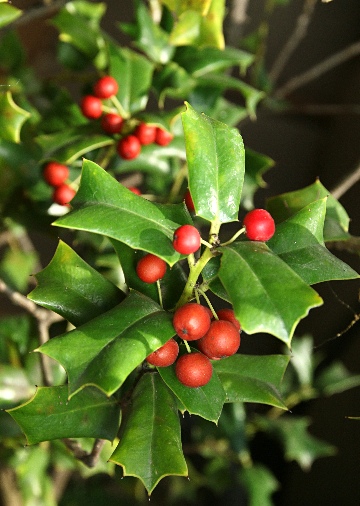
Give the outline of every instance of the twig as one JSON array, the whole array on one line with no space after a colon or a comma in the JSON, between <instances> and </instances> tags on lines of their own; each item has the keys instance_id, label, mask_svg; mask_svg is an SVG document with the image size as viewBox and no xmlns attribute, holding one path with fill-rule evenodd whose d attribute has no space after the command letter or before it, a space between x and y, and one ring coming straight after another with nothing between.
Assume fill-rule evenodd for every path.
<instances>
[{"instance_id":1,"label":"twig","mask_svg":"<svg viewBox=\"0 0 360 506\"><path fill-rule=\"evenodd\" d=\"M359 41L350 45L314 66L308 70L292 78L274 92L274 96L277 98L283 98L288 95L296 89L318 78L323 74L350 59L360 54L360 41Z\"/></svg>"},{"instance_id":2,"label":"twig","mask_svg":"<svg viewBox=\"0 0 360 506\"><path fill-rule=\"evenodd\" d=\"M39 342L42 344L49 340L49 327L54 323L63 319L61 316L49 310L45 309L39 307L25 296L18 292L13 290L0 278L0 292L4 293L14 304L20 307L32 315L38 321L39 337ZM40 358L44 385L48 386L52 384L52 373L50 365L49 357L43 354L40 354Z\"/></svg>"},{"instance_id":3,"label":"twig","mask_svg":"<svg viewBox=\"0 0 360 506\"><path fill-rule=\"evenodd\" d=\"M96 439L94 443L93 447L90 453L83 450L80 444L75 440L69 438L65 438L62 440L67 447L73 454L76 459L84 463L86 466L91 468L96 466L100 456L100 454L105 443L105 440L101 439Z\"/></svg>"},{"instance_id":4,"label":"twig","mask_svg":"<svg viewBox=\"0 0 360 506\"><path fill-rule=\"evenodd\" d=\"M295 29L290 37L280 52L268 74L271 81L275 83L286 64L297 47L306 35L315 7L317 0L305 0L304 2L303 9L297 20Z\"/></svg>"},{"instance_id":5,"label":"twig","mask_svg":"<svg viewBox=\"0 0 360 506\"><path fill-rule=\"evenodd\" d=\"M360 180L360 164L359 164L352 173L347 176L339 185L334 188L331 192L334 198L338 199L342 197L348 190Z\"/></svg>"},{"instance_id":6,"label":"twig","mask_svg":"<svg viewBox=\"0 0 360 506\"><path fill-rule=\"evenodd\" d=\"M22 506L23 502L21 495L16 483L16 479L14 470L8 467L0 467L0 496L2 500L2 504L5 506Z\"/></svg>"},{"instance_id":7,"label":"twig","mask_svg":"<svg viewBox=\"0 0 360 506\"><path fill-rule=\"evenodd\" d=\"M45 17L49 17L61 9L69 0L57 0L51 3L44 1L44 5L37 7L33 7L26 11L19 17L2 29L0 32L1 34L10 30L29 23L39 18Z\"/></svg>"}]
</instances>

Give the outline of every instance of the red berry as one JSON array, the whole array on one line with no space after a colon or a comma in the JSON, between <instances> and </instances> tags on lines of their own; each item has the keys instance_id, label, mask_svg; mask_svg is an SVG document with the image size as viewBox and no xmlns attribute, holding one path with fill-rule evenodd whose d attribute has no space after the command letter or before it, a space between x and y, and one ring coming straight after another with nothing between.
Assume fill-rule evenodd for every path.
<instances>
[{"instance_id":1,"label":"red berry","mask_svg":"<svg viewBox=\"0 0 360 506\"><path fill-rule=\"evenodd\" d=\"M225 320L230 322L236 327L239 332L241 331L241 327L239 322L236 318L233 309L228 308L224 308L217 311L217 315L220 321L221 320Z\"/></svg>"},{"instance_id":2,"label":"red berry","mask_svg":"<svg viewBox=\"0 0 360 506\"><path fill-rule=\"evenodd\" d=\"M171 133L164 129L158 127L156 128L155 143L161 146L166 146L172 141L173 137Z\"/></svg>"},{"instance_id":3,"label":"red berry","mask_svg":"<svg viewBox=\"0 0 360 506\"><path fill-rule=\"evenodd\" d=\"M122 128L124 120L123 119L120 115L113 113L108 113L103 116L101 120L101 124L102 128L106 133L111 134L121 133Z\"/></svg>"},{"instance_id":4,"label":"red berry","mask_svg":"<svg viewBox=\"0 0 360 506\"><path fill-rule=\"evenodd\" d=\"M95 96L101 99L106 99L112 96L117 94L119 88L117 81L113 77L109 76L104 76L99 79L95 84L93 88Z\"/></svg>"},{"instance_id":5,"label":"red berry","mask_svg":"<svg viewBox=\"0 0 360 506\"><path fill-rule=\"evenodd\" d=\"M141 149L141 145L139 139L134 135L129 135L122 138L119 142L117 146L117 150L120 157L124 159L129 160L136 158L140 153Z\"/></svg>"},{"instance_id":6,"label":"red berry","mask_svg":"<svg viewBox=\"0 0 360 506\"><path fill-rule=\"evenodd\" d=\"M153 283L163 278L166 272L167 266L166 262L160 258L154 255L149 253L147 254L139 260L136 267L136 271L139 278L144 282L149 283Z\"/></svg>"},{"instance_id":7,"label":"red berry","mask_svg":"<svg viewBox=\"0 0 360 506\"><path fill-rule=\"evenodd\" d=\"M173 319L173 325L178 336L185 340L190 341L197 340L204 336L210 327L211 319L208 312L208 308L196 303L187 303L175 311Z\"/></svg>"},{"instance_id":8,"label":"red berry","mask_svg":"<svg viewBox=\"0 0 360 506\"><path fill-rule=\"evenodd\" d=\"M236 353L240 345L240 336L239 332L231 322L224 320L213 320L206 335L198 341L198 347L201 352L208 357L216 359L230 356Z\"/></svg>"},{"instance_id":9,"label":"red berry","mask_svg":"<svg viewBox=\"0 0 360 506\"><path fill-rule=\"evenodd\" d=\"M50 185L56 187L64 183L69 176L69 170L67 166L54 161L46 164L43 171L43 177L46 182Z\"/></svg>"},{"instance_id":10,"label":"red berry","mask_svg":"<svg viewBox=\"0 0 360 506\"><path fill-rule=\"evenodd\" d=\"M183 385L194 388L201 387L207 384L210 380L212 376L212 365L208 357L200 353L195 352L188 354L182 355L177 361L175 365L175 373L178 379Z\"/></svg>"},{"instance_id":11,"label":"red berry","mask_svg":"<svg viewBox=\"0 0 360 506\"><path fill-rule=\"evenodd\" d=\"M139 140L142 145L147 145L152 143L155 141L156 133L156 127L152 125L149 125L143 122L136 127L134 134Z\"/></svg>"},{"instance_id":12,"label":"red berry","mask_svg":"<svg viewBox=\"0 0 360 506\"><path fill-rule=\"evenodd\" d=\"M201 237L199 231L192 225L184 225L176 229L174 233L173 240L173 246L175 250L181 254L188 255L195 252L200 248L201 242Z\"/></svg>"},{"instance_id":13,"label":"red berry","mask_svg":"<svg viewBox=\"0 0 360 506\"><path fill-rule=\"evenodd\" d=\"M141 195L141 191L136 187L131 187L133 186L129 187L128 186L128 190L129 190L136 195L140 195L139 196Z\"/></svg>"},{"instance_id":14,"label":"red berry","mask_svg":"<svg viewBox=\"0 0 360 506\"><path fill-rule=\"evenodd\" d=\"M97 119L101 116L102 112L102 103L100 99L94 96L90 95L85 95L82 99L80 106L82 113L86 118L91 119Z\"/></svg>"},{"instance_id":15,"label":"red berry","mask_svg":"<svg viewBox=\"0 0 360 506\"><path fill-rule=\"evenodd\" d=\"M272 217L268 211L261 209L255 209L247 213L243 221L243 224L246 230L246 235L250 240L257 241L267 241L274 235L275 231L275 223Z\"/></svg>"},{"instance_id":16,"label":"red berry","mask_svg":"<svg viewBox=\"0 0 360 506\"><path fill-rule=\"evenodd\" d=\"M174 363L178 355L179 351L179 347L177 342L173 338L168 341L161 347L155 351L150 354L146 359L148 363L157 367L168 367Z\"/></svg>"},{"instance_id":17,"label":"red berry","mask_svg":"<svg viewBox=\"0 0 360 506\"><path fill-rule=\"evenodd\" d=\"M185 203L189 211L190 212L194 212L195 210L194 204L190 193L189 189L187 189L184 196Z\"/></svg>"},{"instance_id":18,"label":"red berry","mask_svg":"<svg viewBox=\"0 0 360 506\"><path fill-rule=\"evenodd\" d=\"M56 203L60 205L65 205L69 203L75 195L76 194L75 190L68 185L67 184L63 184L61 185L56 187L53 193L52 200Z\"/></svg>"}]
</instances>

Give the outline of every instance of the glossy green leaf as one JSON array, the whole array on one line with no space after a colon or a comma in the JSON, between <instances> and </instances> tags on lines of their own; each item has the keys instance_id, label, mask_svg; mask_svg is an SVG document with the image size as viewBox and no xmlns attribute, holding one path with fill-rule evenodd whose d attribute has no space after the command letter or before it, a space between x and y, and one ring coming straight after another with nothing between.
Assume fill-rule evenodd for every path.
<instances>
[{"instance_id":1,"label":"glossy green leaf","mask_svg":"<svg viewBox=\"0 0 360 506\"><path fill-rule=\"evenodd\" d=\"M288 265L275 255L271 251L264 243L247 241L234 243L229 247L221 248L222 254L219 277L227 292L235 310L236 316L241 323L242 328L249 334L260 332L267 332L277 337L290 346L292 336L296 326L301 319L306 316L311 308L321 305L322 301L319 295L304 282Z\"/></svg>"},{"instance_id":2,"label":"glossy green leaf","mask_svg":"<svg viewBox=\"0 0 360 506\"><path fill-rule=\"evenodd\" d=\"M175 333L172 323L172 315L164 311L152 300L137 292L132 292L121 304L72 331L52 339L36 350L49 356L61 363L67 372L69 380L69 392L71 396L86 386L91 385L96 386L106 394L111 395L119 388L131 372L151 353L167 342Z\"/></svg>"},{"instance_id":3,"label":"glossy green leaf","mask_svg":"<svg viewBox=\"0 0 360 506\"><path fill-rule=\"evenodd\" d=\"M226 398L227 402L255 402L275 406L283 409L287 409L281 396L280 391L281 382L291 356L285 355L251 356L247 355L237 354L227 358L213 362L214 368L221 382L226 393Z\"/></svg>"},{"instance_id":4,"label":"glossy green leaf","mask_svg":"<svg viewBox=\"0 0 360 506\"><path fill-rule=\"evenodd\" d=\"M60 241L53 258L43 270L36 274L37 286L28 296L34 302L59 314L76 326L80 325L86 322L119 304L124 299L125 294L87 263L69 246L65 242Z\"/></svg>"},{"instance_id":5,"label":"glossy green leaf","mask_svg":"<svg viewBox=\"0 0 360 506\"><path fill-rule=\"evenodd\" d=\"M213 47L199 48L195 46L186 46L178 48L174 57L174 61L175 61L184 68L187 72L195 77L199 77L211 72L215 72L224 70L235 65L239 66L243 71L254 61L254 56L247 52L231 47L227 47L223 50Z\"/></svg>"},{"instance_id":6,"label":"glossy green leaf","mask_svg":"<svg viewBox=\"0 0 360 506\"><path fill-rule=\"evenodd\" d=\"M223 25L225 14L225 0L211 0L209 8L205 15L202 18L201 22L200 37L197 44L201 47L206 46L212 46L224 50L225 46L225 42L223 30Z\"/></svg>"},{"instance_id":7,"label":"glossy green leaf","mask_svg":"<svg viewBox=\"0 0 360 506\"><path fill-rule=\"evenodd\" d=\"M187 10L191 9L196 12L198 12L204 15L208 12L211 2L211 0L188 0L185 2L182 0L160 0L162 4L166 6L177 15L181 14Z\"/></svg>"},{"instance_id":8,"label":"glossy green leaf","mask_svg":"<svg viewBox=\"0 0 360 506\"><path fill-rule=\"evenodd\" d=\"M7 91L6 93L0 93L0 124L1 138L4 140L20 143L20 137L21 129L25 121L30 117L30 113L20 107L14 102L11 91Z\"/></svg>"},{"instance_id":9,"label":"glossy green leaf","mask_svg":"<svg viewBox=\"0 0 360 506\"><path fill-rule=\"evenodd\" d=\"M343 207L318 180L315 183L300 190L294 191L270 198L267 203L267 208L277 223L285 220L309 204L319 199L327 197L326 214L324 229L324 241L339 240L345 240L349 238L348 230L349 226L349 217Z\"/></svg>"},{"instance_id":10,"label":"glossy green leaf","mask_svg":"<svg viewBox=\"0 0 360 506\"><path fill-rule=\"evenodd\" d=\"M274 475L270 472L268 468L259 464L255 464L250 467L244 467L241 471L240 478L241 482L246 488L248 495L248 506L273 506L273 502L271 498L272 494L279 488L279 484Z\"/></svg>"},{"instance_id":11,"label":"glossy green leaf","mask_svg":"<svg viewBox=\"0 0 360 506\"><path fill-rule=\"evenodd\" d=\"M87 388L68 400L68 389L67 385L53 387L39 387L32 399L22 405L7 411L20 426L26 437L28 444L33 444L54 439L84 437L90 437L111 440L115 438L119 426L120 414L120 406L116 400L108 398L96 388Z\"/></svg>"},{"instance_id":12,"label":"glossy green leaf","mask_svg":"<svg viewBox=\"0 0 360 506\"><path fill-rule=\"evenodd\" d=\"M320 373L316 375L314 382L314 387L320 391L324 395L329 396L346 391L347 390L356 387L360 385L360 374L353 374L346 368L342 362L337 361L333 363Z\"/></svg>"},{"instance_id":13,"label":"glossy green leaf","mask_svg":"<svg viewBox=\"0 0 360 506\"><path fill-rule=\"evenodd\" d=\"M360 276L349 266L330 253L324 245L323 235L323 231L326 212L327 199L325 198L309 204L285 221L277 225L275 234L271 240L267 243L271 250L276 254L285 262L307 283L311 285L317 283L332 280L341 280L358 278Z\"/></svg>"},{"instance_id":14,"label":"glossy green leaf","mask_svg":"<svg viewBox=\"0 0 360 506\"><path fill-rule=\"evenodd\" d=\"M260 188L266 187L266 184L262 177L264 173L274 165L274 161L270 158L262 154L256 152L246 147L245 154L245 175L242 195L241 204L246 210L250 210L255 207L253 198L256 191Z\"/></svg>"},{"instance_id":15,"label":"glossy green leaf","mask_svg":"<svg viewBox=\"0 0 360 506\"><path fill-rule=\"evenodd\" d=\"M142 256L142 252L136 251L123 243L113 240L111 241L118 256L124 275L126 284L129 288L137 290L159 303L159 298L157 284L153 283L149 284L141 281L136 272L136 265ZM187 278L183 269L178 262L171 269L167 268L166 274L160 281L162 300L164 309L170 310L175 306L181 295L186 283Z\"/></svg>"},{"instance_id":16,"label":"glossy green leaf","mask_svg":"<svg viewBox=\"0 0 360 506\"><path fill-rule=\"evenodd\" d=\"M320 457L331 456L336 453L336 448L328 443L321 440L313 436L307 431L311 421L305 417L298 417L292 416L274 420L268 418L258 417L257 423L261 429L269 433L279 440L283 446L286 460L291 461L296 461L304 471L309 471L314 461Z\"/></svg>"},{"instance_id":17,"label":"glossy green leaf","mask_svg":"<svg viewBox=\"0 0 360 506\"><path fill-rule=\"evenodd\" d=\"M61 163L70 164L85 154L93 150L113 144L114 140L110 137L106 135L95 133L92 125L84 125L71 128L51 134L44 134L36 138L37 143L43 148L43 159L54 159Z\"/></svg>"},{"instance_id":18,"label":"glossy green leaf","mask_svg":"<svg viewBox=\"0 0 360 506\"><path fill-rule=\"evenodd\" d=\"M174 46L196 45L200 38L202 17L201 13L194 10L189 10L181 13L178 18L176 23L173 28L169 38L169 42Z\"/></svg>"},{"instance_id":19,"label":"glossy green leaf","mask_svg":"<svg viewBox=\"0 0 360 506\"><path fill-rule=\"evenodd\" d=\"M301 386L311 386L313 382L314 368L315 368L314 359L314 346L313 337L306 335L299 338L294 339L292 343L291 355L291 359L290 363L296 374L298 382Z\"/></svg>"},{"instance_id":20,"label":"glossy green leaf","mask_svg":"<svg viewBox=\"0 0 360 506\"><path fill-rule=\"evenodd\" d=\"M166 64L172 58L175 48L168 42L169 36L159 25L155 23L145 5L140 2L136 7L136 20L137 24L134 26L135 34L135 44L152 60L157 63Z\"/></svg>"},{"instance_id":21,"label":"glossy green leaf","mask_svg":"<svg viewBox=\"0 0 360 506\"><path fill-rule=\"evenodd\" d=\"M205 86L217 87L223 92L229 89L233 89L241 93L245 101L246 108L252 120L256 118L256 108L259 103L265 96L264 92L253 87L241 80L237 78L223 74L211 73L198 78L198 84L201 84Z\"/></svg>"},{"instance_id":22,"label":"glossy green leaf","mask_svg":"<svg viewBox=\"0 0 360 506\"><path fill-rule=\"evenodd\" d=\"M184 96L187 97L196 84L196 80L189 75L180 65L172 61L165 66L154 73L154 77L152 85L158 96L160 108L164 106L165 100L168 96L170 98L183 100Z\"/></svg>"},{"instance_id":23,"label":"glossy green leaf","mask_svg":"<svg viewBox=\"0 0 360 506\"><path fill-rule=\"evenodd\" d=\"M187 476L188 472L182 449L181 440L180 424L176 402L173 396L156 373L147 373L139 381L132 396L130 411L129 415L124 424L124 428L120 438L120 442L109 460L123 467L123 476L136 476L141 480L150 495L153 490L161 479L169 475Z\"/></svg>"},{"instance_id":24,"label":"glossy green leaf","mask_svg":"<svg viewBox=\"0 0 360 506\"><path fill-rule=\"evenodd\" d=\"M207 220L218 224L237 220L245 168L244 164L245 156L243 141L237 129L229 127L225 124L198 113L187 103L187 109L182 116L188 165L189 188L195 205L196 214Z\"/></svg>"},{"instance_id":25,"label":"glossy green leaf","mask_svg":"<svg viewBox=\"0 0 360 506\"><path fill-rule=\"evenodd\" d=\"M0 5L0 28L1 28L11 23L17 19L18 17L22 15L22 11L19 9L11 5L7 2L1 2Z\"/></svg>"},{"instance_id":26,"label":"glossy green leaf","mask_svg":"<svg viewBox=\"0 0 360 506\"><path fill-rule=\"evenodd\" d=\"M143 250L159 256L172 265L178 261L181 256L173 249L172 240L174 231L182 224L191 223L191 219L183 204L175 205L162 205L153 203L133 193L122 185L95 163L84 159L80 187L72 203L74 210L56 221L57 226L82 230L104 235L122 242L135 249Z\"/></svg>"},{"instance_id":27,"label":"glossy green leaf","mask_svg":"<svg viewBox=\"0 0 360 506\"><path fill-rule=\"evenodd\" d=\"M202 387L196 388L190 388L180 383L176 376L174 366L169 367L158 368L159 373L164 381L180 401L179 408L182 412L187 411L191 414L195 414L213 422L217 423L222 411L223 406L226 398L224 390L215 370L209 383Z\"/></svg>"},{"instance_id":28,"label":"glossy green leaf","mask_svg":"<svg viewBox=\"0 0 360 506\"><path fill-rule=\"evenodd\" d=\"M117 96L123 108L129 115L145 109L147 104L154 66L150 61L143 56L127 48L121 48L109 43L109 72L120 84Z\"/></svg>"}]
</instances>

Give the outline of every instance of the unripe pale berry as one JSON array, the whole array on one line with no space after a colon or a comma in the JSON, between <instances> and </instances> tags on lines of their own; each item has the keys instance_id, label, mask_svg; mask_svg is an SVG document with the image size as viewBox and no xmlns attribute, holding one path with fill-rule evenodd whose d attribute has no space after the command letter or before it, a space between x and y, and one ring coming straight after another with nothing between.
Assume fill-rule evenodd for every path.
<instances>
[{"instance_id":1,"label":"unripe pale berry","mask_svg":"<svg viewBox=\"0 0 360 506\"><path fill-rule=\"evenodd\" d=\"M175 373L178 379L183 385L194 388L205 386L211 380L213 368L209 358L200 353L194 352L189 354L185 354L178 358L175 365Z\"/></svg>"},{"instance_id":2,"label":"unripe pale berry","mask_svg":"<svg viewBox=\"0 0 360 506\"><path fill-rule=\"evenodd\" d=\"M155 255L149 253L147 254L139 260L136 267L136 271L139 278L144 282L149 283L153 283L163 278L165 274L167 269L167 265L165 261Z\"/></svg>"},{"instance_id":3,"label":"unripe pale berry","mask_svg":"<svg viewBox=\"0 0 360 506\"><path fill-rule=\"evenodd\" d=\"M243 223L246 230L245 232L248 239L255 241L267 241L274 235L275 231L275 223L272 217L269 212L263 209L253 209L252 211L248 212L244 218Z\"/></svg>"},{"instance_id":4,"label":"unripe pale berry","mask_svg":"<svg viewBox=\"0 0 360 506\"><path fill-rule=\"evenodd\" d=\"M234 310L230 308L224 308L217 311L217 315L220 321L221 320L226 320L230 322L236 327L239 332L241 331L241 327L239 322L236 318L234 312Z\"/></svg>"},{"instance_id":5,"label":"unripe pale berry","mask_svg":"<svg viewBox=\"0 0 360 506\"><path fill-rule=\"evenodd\" d=\"M149 125L143 122L136 127L134 134L139 140L142 145L147 145L152 143L155 141L156 133L156 127L153 125Z\"/></svg>"},{"instance_id":6,"label":"unripe pale berry","mask_svg":"<svg viewBox=\"0 0 360 506\"><path fill-rule=\"evenodd\" d=\"M224 320L213 320L208 331L203 338L200 339L197 343L198 348L202 353L210 358L218 359L230 356L236 353L240 345L240 333L231 322Z\"/></svg>"},{"instance_id":7,"label":"unripe pale berry","mask_svg":"<svg viewBox=\"0 0 360 506\"><path fill-rule=\"evenodd\" d=\"M164 129L158 127L157 129L156 127L155 143L161 146L166 146L172 141L173 137L171 133Z\"/></svg>"},{"instance_id":8,"label":"unripe pale berry","mask_svg":"<svg viewBox=\"0 0 360 506\"><path fill-rule=\"evenodd\" d=\"M199 304L190 302L182 306L175 311L173 318L173 325L178 336L185 340L190 341L197 340L204 336L210 327L211 319L207 308Z\"/></svg>"},{"instance_id":9,"label":"unripe pale berry","mask_svg":"<svg viewBox=\"0 0 360 506\"><path fill-rule=\"evenodd\" d=\"M43 177L46 182L50 185L55 187L59 186L64 183L69 176L69 170L67 166L58 162L52 161L53 162L48 162L45 166L43 170Z\"/></svg>"},{"instance_id":10,"label":"unripe pale berry","mask_svg":"<svg viewBox=\"0 0 360 506\"><path fill-rule=\"evenodd\" d=\"M82 113L86 118L91 119L99 119L102 114L102 104L101 100L97 97L91 95L87 95L82 98L80 106Z\"/></svg>"},{"instance_id":11,"label":"unripe pale berry","mask_svg":"<svg viewBox=\"0 0 360 506\"><path fill-rule=\"evenodd\" d=\"M117 151L120 157L127 160L135 159L140 153L141 149L141 145L139 139L134 135L129 135L124 137L118 142L117 147Z\"/></svg>"},{"instance_id":12,"label":"unripe pale berry","mask_svg":"<svg viewBox=\"0 0 360 506\"><path fill-rule=\"evenodd\" d=\"M120 115L113 113L108 113L103 116L101 120L101 124L102 128L105 132L109 134L113 134L120 133L122 129L124 121L122 117Z\"/></svg>"},{"instance_id":13,"label":"unripe pale berry","mask_svg":"<svg viewBox=\"0 0 360 506\"><path fill-rule=\"evenodd\" d=\"M175 230L173 238L173 246L175 250L181 254L188 255L195 252L200 248L201 242L201 237L199 231L192 225L184 225Z\"/></svg>"},{"instance_id":14,"label":"unripe pale berry","mask_svg":"<svg viewBox=\"0 0 360 506\"><path fill-rule=\"evenodd\" d=\"M56 187L54 190L52 198L53 202L54 202L60 205L67 205L72 199L75 195L76 194L75 190L68 185L67 184L63 184L61 185Z\"/></svg>"},{"instance_id":15,"label":"unripe pale berry","mask_svg":"<svg viewBox=\"0 0 360 506\"><path fill-rule=\"evenodd\" d=\"M173 338L168 341L161 347L155 351L150 354L146 359L148 363L157 367L168 367L174 363L178 355L179 351L179 347L177 342Z\"/></svg>"},{"instance_id":16,"label":"unripe pale berry","mask_svg":"<svg viewBox=\"0 0 360 506\"><path fill-rule=\"evenodd\" d=\"M95 84L93 88L95 96L101 99L106 99L117 94L118 90L118 84L116 80L111 76L104 76L99 79Z\"/></svg>"}]
</instances>

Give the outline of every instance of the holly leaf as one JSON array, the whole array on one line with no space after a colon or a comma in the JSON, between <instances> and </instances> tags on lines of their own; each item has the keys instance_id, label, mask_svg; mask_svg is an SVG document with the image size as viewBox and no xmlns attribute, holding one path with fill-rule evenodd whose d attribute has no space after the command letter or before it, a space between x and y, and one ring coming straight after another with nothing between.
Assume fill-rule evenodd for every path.
<instances>
[{"instance_id":1,"label":"holly leaf","mask_svg":"<svg viewBox=\"0 0 360 506\"><path fill-rule=\"evenodd\" d=\"M270 198L267 202L267 209L273 217L276 222L279 223L287 219L308 205L317 200L327 197L326 206L326 213L324 227L324 241L347 240L350 236L348 232L350 219L342 205L338 202L322 184L318 179L316 182L311 185L299 190L282 194L278 196Z\"/></svg>"},{"instance_id":2,"label":"holly leaf","mask_svg":"<svg viewBox=\"0 0 360 506\"><path fill-rule=\"evenodd\" d=\"M249 334L260 332L267 332L277 337L289 346L296 326L301 319L306 316L311 308L322 305L322 298L302 280L290 267L277 256L263 242L242 241L219 249L222 253L220 268L217 275L228 294L236 315L244 331Z\"/></svg>"},{"instance_id":3,"label":"holly leaf","mask_svg":"<svg viewBox=\"0 0 360 506\"><path fill-rule=\"evenodd\" d=\"M157 368L163 380L176 396L179 401L179 410L183 412L187 411L191 414L195 414L213 422L217 423L222 411L223 406L226 398L224 390L218 377L214 370L210 382L203 387L193 388L188 387L180 383L175 373L175 366L168 366L170 367Z\"/></svg>"},{"instance_id":4,"label":"holly leaf","mask_svg":"<svg viewBox=\"0 0 360 506\"><path fill-rule=\"evenodd\" d=\"M326 212L327 197L309 204L285 221L277 225L275 234L271 240L267 243L271 250L275 253L295 271L304 281L310 285L331 280L341 280L358 278L359 276L352 268L330 253L324 245L323 234L324 224Z\"/></svg>"},{"instance_id":5,"label":"holly leaf","mask_svg":"<svg viewBox=\"0 0 360 506\"><path fill-rule=\"evenodd\" d=\"M228 126L203 114L198 113L186 102L186 110L182 115L188 166L189 187L197 215L209 221L219 224L237 220L245 169L245 153L242 139L237 129Z\"/></svg>"},{"instance_id":6,"label":"holly leaf","mask_svg":"<svg viewBox=\"0 0 360 506\"><path fill-rule=\"evenodd\" d=\"M9 4L8 2L2 1L0 4L0 28L1 28L11 23L17 19L18 17L22 15L22 11L19 9Z\"/></svg>"},{"instance_id":7,"label":"holly leaf","mask_svg":"<svg viewBox=\"0 0 360 506\"><path fill-rule=\"evenodd\" d=\"M182 257L174 249L172 243L174 231L181 225L191 222L191 218L183 204L175 205L167 205L155 204L133 193L118 182L113 177L92 161L84 160L80 185L78 192L72 201L73 211L67 214L56 221L55 225L62 227L88 231L106 236L122 242L135 249L143 250L163 258L170 265L174 264Z\"/></svg>"},{"instance_id":8,"label":"holly leaf","mask_svg":"<svg viewBox=\"0 0 360 506\"><path fill-rule=\"evenodd\" d=\"M314 387L324 395L329 396L346 391L347 390L356 387L360 385L360 374L353 374L346 368L342 362L336 361L315 377L314 383Z\"/></svg>"},{"instance_id":9,"label":"holly leaf","mask_svg":"<svg viewBox=\"0 0 360 506\"><path fill-rule=\"evenodd\" d=\"M109 73L120 83L119 90L117 94L117 98L120 102L124 110L129 116L146 108L149 92L151 85L152 77L154 66L147 58L127 48L121 48L113 44L109 44Z\"/></svg>"},{"instance_id":10,"label":"holly leaf","mask_svg":"<svg viewBox=\"0 0 360 506\"><path fill-rule=\"evenodd\" d=\"M280 388L284 373L291 357L287 355L253 356L247 355L237 354L227 358L213 362L213 367L221 382L226 393L226 402L255 402L275 406L283 409L287 409L280 393Z\"/></svg>"},{"instance_id":11,"label":"holly leaf","mask_svg":"<svg viewBox=\"0 0 360 506\"><path fill-rule=\"evenodd\" d=\"M40 305L61 315L75 326L80 325L105 312L120 303L125 297L124 293L88 264L69 246L60 240L53 258L47 266L35 275L38 285L27 297Z\"/></svg>"},{"instance_id":12,"label":"holly leaf","mask_svg":"<svg viewBox=\"0 0 360 506\"><path fill-rule=\"evenodd\" d=\"M2 140L11 141L16 143L20 143L20 137L21 129L26 120L31 116L29 112L18 106L13 99L12 94L10 91L0 94L0 127Z\"/></svg>"},{"instance_id":13,"label":"holly leaf","mask_svg":"<svg viewBox=\"0 0 360 506\"><path fill-rule=\"evenodd\" d=\"M110 458L110 461L122 466L124 476L136 476L141 480L150 495L153 490L161 479L170 475L187 476L188 472L182 449L180 427L176 401L171 393L156 373L148 373L143 375L136 387L132 397L130 412L122 428L122 433L119 444Z\"/></svg>"},{"instance_id":14,"label":"holly leaf","mask_svg":"<svg viewBox=\"0 0 360 506\"><path fill-rule=\"evenodd\" d=\"M246 147L245 154L245 166L246 168L244 181L241 204L246 210L251 210L254 206L253 197L258 188L265 188L266 184L262 177L264 173L274 165L274 161L268 157L252 150Z\"/></svg>"},{"instance_id":15,"label":"holly leaf","mask_svg":"<svg viewBox=\"0 0 360 506\"><path fill-rule=\"evenodd\" d=\"M67 371L69 382L69 393L70 399L79 391L85 387L91 385L95 386L109 396L118 390L130 373L143 362L148 355L163 345L175 334L170 313L164 311L152 300L137 292L132 292L124 301L114 308L82 325L76 329L52 339L41 346L36 350L57 360Z\"/></svg>"},{"instance_id":16,"label":"holly leaf","mask_svg":"<svg viewBox=\"0 0 360 506\"><path fill-rule=\"evenodd\" d=\"M24 433L29 445L50 440L64 438L89 437L105 439L112 441L116 436L118 430L120 417L120 405L115 399L108 399L105 395L95 388L87 388L72 398L68 399L68 389L67 385L51 387L38 387L34 396L28 401L20 406L7 411L19 425Z\"/></svg>"},{"instance_id":17,"label":"holly leaf","mask_svg":"<svg viewBox=\"0 0 360 506\"><path fill-rule=\"evenodd\" d=\"M274 475L266 467L256 464L250 467L244 467L241 471L240 480L245 487L249 497L249 506L273 506L273 502L271 498L272 494L279 488L279 484Z\"/></svg>"},{"instance_id":18,"label":"holly leaf","mask_svg":"<svg viewBox=\"0 0 360 506\"><path fill-rule=\"evenodd\" d=\"M335 447L309 434L308 429L311 422L309 418L305 417L293 417L284 418L276 420L272 420L268 418L260 417L257 418L257 423L262 430L267 432L277 439L283 445L286 460L291 461L296 461L304 471L309 471L314 461L320 457L335 455L336 451Z\"/></svg>"}]
</instances>

